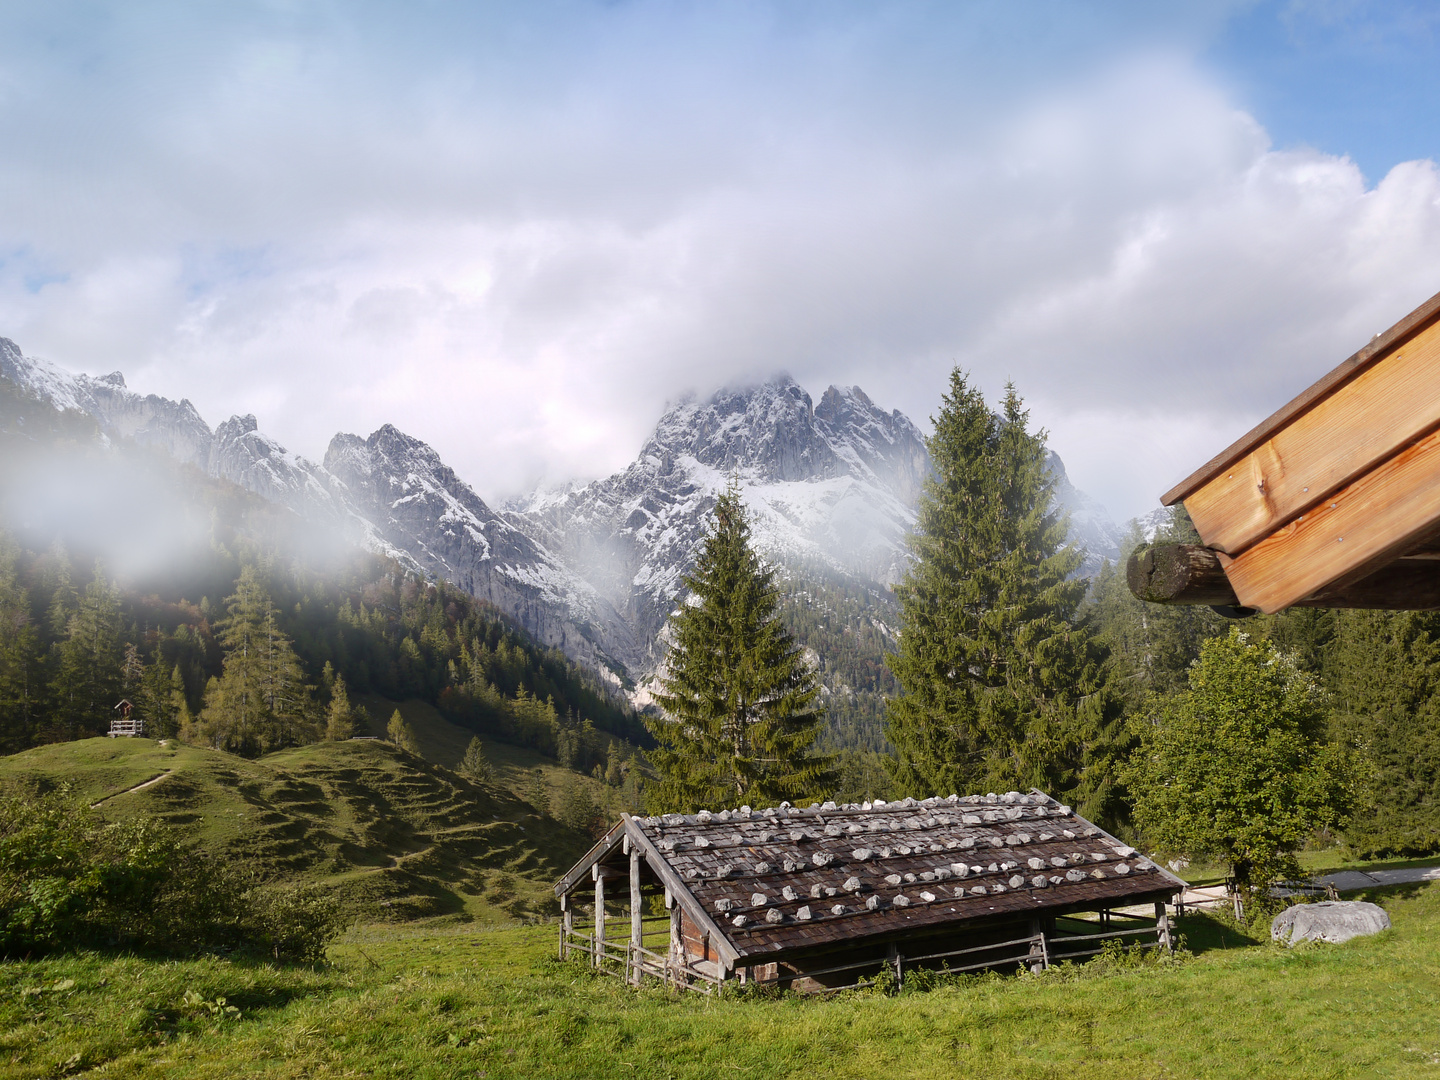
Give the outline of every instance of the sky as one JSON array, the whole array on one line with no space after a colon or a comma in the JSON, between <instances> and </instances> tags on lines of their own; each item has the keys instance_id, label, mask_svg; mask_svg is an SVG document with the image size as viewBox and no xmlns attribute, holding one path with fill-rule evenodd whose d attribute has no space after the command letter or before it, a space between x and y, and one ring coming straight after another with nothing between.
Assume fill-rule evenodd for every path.
<instances>
[{"instance_id":1,"label":"sky","mask_svg":"<svg viewBox=\"0 0 1440 1080\"><path fill-rule=\"evenodd\" d=\"M248 412L290 449L318 460L337 430L366 434L387 421L427 441L488 500L620 469L631 460L669 402L788 371L817 397L828 384L854 385L927 428L956 365L994 399L1013 381L1080 486L1122 519L1154 509L1158 495L1440 288L1440 5L1327 0L1263 2L817 2L529 0L525 3L75 2L0 7L0 335L72 371L123 371L132 389L191 400L211 424Z\"/></svg>"}]
</instances>

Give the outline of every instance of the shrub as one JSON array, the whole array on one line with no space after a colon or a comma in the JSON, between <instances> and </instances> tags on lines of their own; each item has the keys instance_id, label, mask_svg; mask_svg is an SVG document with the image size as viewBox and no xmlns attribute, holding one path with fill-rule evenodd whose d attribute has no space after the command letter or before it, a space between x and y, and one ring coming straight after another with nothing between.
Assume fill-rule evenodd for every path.
<instances>
[{"instance_id":1,"label":"shrub","mask_svg":"<svg viewBox=\"0 0 1440 1080\"><path fill-rule=\"evenodd\" d=\"M254 947L278 959L312 962L323 958L325 947L342 929L337 904L313 886L272 887L246 878L232 865L183 843L173 829L145 815L111 824L63 791L39 798L12 793L0 795L0 957L83 948L127 947L176 954Z\"/></svg>"}]
</instances>

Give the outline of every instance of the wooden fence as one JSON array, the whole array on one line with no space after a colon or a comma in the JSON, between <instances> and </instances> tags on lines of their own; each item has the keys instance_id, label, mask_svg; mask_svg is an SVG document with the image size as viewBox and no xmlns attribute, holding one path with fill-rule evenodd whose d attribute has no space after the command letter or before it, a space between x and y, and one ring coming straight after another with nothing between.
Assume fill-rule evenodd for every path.
<instances>
[{"instance_id":1,"label":"wooden fence","mask_svg":"<svg viewBox=\"0 0 1440 1080\"><path fill-rule=\"evenodd\" d=\"M747 975L736 980L743 985L775 986L801 993L827 993L872 987L888 972L897 988L903 987L907 974L919 971L959 974L983 970L1025 966L1035 971L1104 952L1106 942L1131 940L1132 949L1172 948L1169 919L1163 916L1157 923L1130 929L1109 929L1093 934L1038 933L1004 941L907 957L895 949L883 957L759 978ZM647 975L680 988L711 994L724 985L726 980L635 944L630 940L608 940L561 926L560 949L562 958L584 955L595 969L637 985ZM856 980L838 985L795 987L791 984L855 972Z\"/></svg>"}]
</instances>

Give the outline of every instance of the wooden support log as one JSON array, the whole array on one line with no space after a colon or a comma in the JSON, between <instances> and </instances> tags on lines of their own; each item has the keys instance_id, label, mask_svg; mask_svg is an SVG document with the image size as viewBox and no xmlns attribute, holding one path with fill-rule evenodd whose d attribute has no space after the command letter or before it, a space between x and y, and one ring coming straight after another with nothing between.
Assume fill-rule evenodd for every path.
<instances>
[{"instance_id":1,"label":"wooden support log","mask_svg":"<svg viewBox=\"0 0 1440 1080\"><path fill-rule=\"evenodd\" d=\"M630 900L631 932L632 978L633 984L637 986L641 985L640 950L643 946L643 905L641 893L641 856L638 847L631 847L629 854Z\"/></svg>"},{"instance_id":2,"label":"wooden support log","mask_svg":"<svg viewBox=\"0 0 1440 1080\"><path fill-rule=\"evenodd\" d=\"M1132 593L1140 599L1154 603L1192 605L1237 605L1238 601L1216 553L1207 548L1196 545L1169 544L1148 547L1132 554L1127 564L1127 583Z\"/></svg>"},{"instance_id":3,"label":"wooden support log","mask_svg":"<svg viewBox=\"0 0 1440 1080\"><path fill-rule=\"evenodd\" d=\"M1232 609L1226 614L1244 614L1249 610L1241 606L1216 552L1197 545L1158 545L1133 553L1127 565L1127 582L1133 594L1146 602L1179 605L1203 605ZM1416 556L1399 559L1349 583L1343 579L1295 602L1292 606L1392 610L1440 610L1440 559Z\"/></svg>"},{"instance_id":4,"label":"wooden support log","mask_svg":"<svg viewBox=\"0 0 1440 1080\"><path fill-rule=\"evenodd\" d=\"M598 871L601 869L597 866L594 873L595 903L595 917L593 966L598 969L603 968L605 932L604 885L607 874Z\"/></svg>"}]
</instances>

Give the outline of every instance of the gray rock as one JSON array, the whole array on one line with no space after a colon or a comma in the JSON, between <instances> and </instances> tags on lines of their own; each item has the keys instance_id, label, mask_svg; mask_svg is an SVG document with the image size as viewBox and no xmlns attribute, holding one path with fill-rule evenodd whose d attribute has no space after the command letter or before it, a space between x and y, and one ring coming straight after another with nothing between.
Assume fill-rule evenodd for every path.
<instances>
[{"instance_id":1,"label":"gray rock","mask_svg":"<svg viewBox=\"0 0 1440 1080\"><path fill-rule=\"evenodd\" d=\"M848 892L858 892L861 888L861 883L858 877L853 876L844 881L843 888Z\"/></svg>"},{"instance_id":2,"label":"gray rock","mask_svg":"<svg viewBox=\"0 0 1440 1080\"><path fill-rule=\"evenodd\" d=\"M1356 901L1328 901L1316 903L1296 905L1280 913L1272 922L1271 932L1273 940L1291 945L1304 941L1344 942L1355 937L1372 935L1390 927L1391 923L1387 913L1377 905Z\"/></svg>"},{"instance_id":3,"label":"gray rock","mask_svg":"<svg viewBox=\"0 0 1440 1080\"><path fill-rule=\"evenodd\" d=\"M779 909L771 908L766 915L766 922L774 924L784 921L785 916Z\"/></svg>"},{"instance_id":4,"label":"gray rock","mask_svg":"<svg viewBox=\"0 0 1440 1080\"><path fill-rule=\"evenodd\" d=\"M798 921L810 921L812 918L812 909L807 905L798 909L795 916Z\"/></svg>"}]
</instances>

